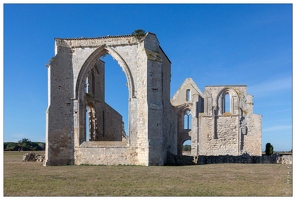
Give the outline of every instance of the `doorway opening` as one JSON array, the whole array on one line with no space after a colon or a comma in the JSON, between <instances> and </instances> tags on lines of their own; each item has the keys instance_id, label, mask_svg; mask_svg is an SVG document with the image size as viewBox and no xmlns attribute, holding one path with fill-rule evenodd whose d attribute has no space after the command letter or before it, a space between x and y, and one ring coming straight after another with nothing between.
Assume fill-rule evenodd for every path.
<instances>
[{"instance_id":1,"label":"doorway opening","mask_svg":"<svg viewBox=\"0 0 296 200\"><path fill-rule=\"evenodd\" d=\"M185 142L184 140L182 151L182 155L190 156L191 154L191 140L186 140Z\"/></svg>"}]
</instances>

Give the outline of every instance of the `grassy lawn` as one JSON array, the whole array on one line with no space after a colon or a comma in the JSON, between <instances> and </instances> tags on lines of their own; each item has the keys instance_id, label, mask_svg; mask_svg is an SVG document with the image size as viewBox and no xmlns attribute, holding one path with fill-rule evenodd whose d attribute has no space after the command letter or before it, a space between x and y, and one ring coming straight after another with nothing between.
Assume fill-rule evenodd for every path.
<instances>
[{"instance_id":1,"label":"grassy lawn","mask_svg":"<svg viewBox=\"0 0 296 200\"><path fill-rule=\"evenodd\" d=\"M290 170L287 165L275 164L220 164L185 166L152 166L148 167L142 166L53 166L43 167L41 162L22 162L22 156L27 152L4 152L4 196L292 196L292 181L290 177L288 186L287 181L287 172ZM45 152L39 152L41 155Z\"/></svg>"}]
</instances>

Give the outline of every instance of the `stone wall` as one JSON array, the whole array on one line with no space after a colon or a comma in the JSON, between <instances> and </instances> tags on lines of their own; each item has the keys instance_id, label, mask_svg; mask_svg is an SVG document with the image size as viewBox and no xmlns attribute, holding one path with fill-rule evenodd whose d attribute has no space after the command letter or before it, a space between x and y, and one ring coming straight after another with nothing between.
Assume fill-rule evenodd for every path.
<instances>
[{"instance_id":1,"label":"stone wall","mask_svg":"<svg viewBox=\"0 0 296 200\"><path fill-rule=\"evenodd\" d=\"M258 156L262 154L261 148L257 148L260 147L261 147L262 141L262 132L261 128L262 120L262 116L256 114L252 114L247 120L248 120L248 127L250 127L248 133L246 134L242 134L242 148L244 152L248 152L251 155L258 155Z\"/></svg>"},{"instance_id":2,"label":"stone wall","mask_svg":"<svg viewBox=\"0 0 296 200\"><path fill-rule=\"evenodd\" d=\"M104 114L104 130L102 140L107 141L122 141L122 138L124 130L124 124L122 120L122 116L119 113L106 103L105 102L104 109L105 107Z\"/></svg>"},{"instance_id":3,"label":"stone wall","mask_svg":"<svg viewBox=\"0 0 296 200\"><path fill-rule=\"evenodd\" d=\"M71 99L74 95L74 88L72 80L74 76L72 66L72 53L69 47L58 46L60 47L56 47L57 51L55 57L51 59L50 63L50 67L48 69L48 74L49 78L48 83L48 94L49 92L48 107L46 113L47 117L46 138L46 148L45 161L54 165L61 163L65 164L73 164L73 138L72 127L73 111L71 107L73 106Z\"/></svg>"},{"instance_id":4,"label":"stone wall","mask_svg":"<svg viewBox=\"0 0 296 200\"><path fill-rule=\"evenodd\" d=\"M246 153L256 156L261 156L261 141L262 129L261 131L262 123L262 116L253 114L253 101L252 96L247 94L247 89L245 85L234 85L232 86L207 86L204 93L204 113L200 113L200 127L199 142L200 146L199 151L199 155L239 155ZM229 95L229 105L226 105L226 95ZM229 106L229 110L227 110L227 106Z\"/></svg>"},{"instance_id":5,"label":"stone wall","mask_svg":"<svg viewBox=\"0 0 296 200\"><path fill-rule=\"evenodd\" d=\"M167 152L174 154L181 154L184 141L191 139L191 154L195 159L200 155L239 155L246 152L252 155L261 155L261 130L262 120L260 115L253 114L253 101L252 96L247 94L247 89L245 85L221 86L207 86L203 94L191 78L186 79L182 85L170 101L171 63L161 47L155 34L148 33L140 39L133 36L112 36L97 38L81 38L55 39L55 55L48 64L48 107L46 113L46 151L44 165L100 164L112 165L119 164L154 165L163 165L168 158ZM128 138L124 137L124 125L120 114L105 102L104 62L99 59L107 54L111 55L119 64L126 76L129 94L128 101L129 122ZM184 114L191 117L191 127L185 128ZM226 95L230 96L230 110L226 111L225 100Z\"/></svg>"},{"instance_id":6,"label":"stone wall","mask_svg":"<svg viewBox=\"0 0 296 200\"><path fill-rule=\"evenodd\" d=\"M127 142L107 141L96 141L92 142L86 142L82 143L80 147L76 149L76 151L75 164L79 165L83 164L94 165L120 165L118 164L125 165L136 164L136 159L137 155L132 153L132 149L130 148L129 147Z\"/></svg>"},{"instance_id":7,"label":"stone wall","mask_svg":"<svg viewBox=\"0 0 296 200\"><path fill-rule=\"evenodd\" d=\"M148 32L143 38L139 39L131 35L113 37L65 39L56 37L55 52L55 57L51 59L48 65L49 83L49 104L47 112L46 155L44 165L92 164L92 162L96 164L126 164L149 165L163 165L166 158L167 149L175 150L174 144L169 143L175 141L175 116L172 115L169 96L170 70L170 62L160 47L156 35ZM104 63L98 59L109 53L119 64L126 76L129 93L129 132L126 140L127 146L122 147L120 142L122 135L123 126L121 116L104 102L104 84L102 75L104 70ZM109 140L118 140L119 143L107 147L102 143L97 143L97 140L104 140L100 135L105 132ZM90 131L87 131L86 117L90 117ZM91 141L87 141L86 132L90 132ZM87 80L89 81L89 92L85 92ZM88 116L84 113L89 106ZM105 124L102 123L102 118L105 118ZM172 123L167 122L172 119Z\"/></svg>"},{"instance_id":8,"label":"stone wall","mask_svg":"<svg viewBox=\"0 0 296 200\"><path fill-rule=\"evenodd\" d=\"M162 48L158 49L162 60L162 83L163 106L163 110L164 114L163 121L163 135L164 133L163 140L163 144L164 150L162 151L163 157L164 161L165 160L167 155L166 155L168 150L169 151L173 153L176 153L176 145L177 138L176 127L177 121L175 113L170 101L170 97L171 71L171 62L167 56L164 52Z\"/></svg>"},{"instance_id":9,"label":"stone wall","mask_svg":"<svg viewBox=\"0 0 296 200\"><path fill-rule=\"evenodd\" d=\"M238 116L220 116L216 118L217 122L216 127L214 125L215 123L212 117L204 117L201 119L200 142L200 148L199 155L221 155L225 154L234 155L239 155L238 146ZM217 134L215 137L215 127L217 130Z\"/></svg>"},{"instance_id":10,"label":"stone wall","mask_svg":"<svg viewBox=\"0 0 296 200\"><path fill-rule=\"evenodd\" d=\"M243 163L256 164L254 163L260 164L258 163L265 164L292 164L292 157L290 154L289 156L285 155L282 156L278 154L274 154L270 156L251 156L248 154L241 154L243 155L235 156L229 155L209 156L198 156L198 160L197 164L201 165L202 164L210 164L229 163Z\"/></svg>"},{"instance_id":11,"label":"stone wall","mask_svg":"<svg viewBox=\"0 0 296 200\"><path fill-rule=\"evenodd\" d=\"M177 125L177 154L182 156L183 143L187 140L191 140L191 156L198 156L199 142L199 122L198 118L200 112L203 112L202 105L202 99L203 94L198 87L191 78L187 78L180 87L172 98L170 103L173 105L178 122ZM189 122L191 126L187 127L183 127L186 122L184 120L184 116L186 113L190 112L190 116L187 116L191 122Z\"/></svg>"},{"instance_id":12,"label":"stone wall","mask_svg":"<svg viewBox=\"0 0 296 200\"><path fill-rule=\"evenodd\" d=\"M168 84L162 84L168 80L163 81L163 69L170 67L170 62L163 62L168 59L166 57L162 57L161 53L163 53L161 48L159 46L159 41L154 39L155 37L152 35L148 35L145 39L144 48L147 58L146 64L147 66L147 95L148 117L147 115L148 123L147 129L148 131L148 138L149 144L148 151L149 165L163 165L165 161L166 157L165 153L167 148L165 145L165 141L167 132L166 127L164 124L164 119L169 117L167 112L165 112L165 106L169 101L169 96L164 91L170 90L167 88ZM165 72L168 73L168 71Z\"/></svg>"}]
</instances>

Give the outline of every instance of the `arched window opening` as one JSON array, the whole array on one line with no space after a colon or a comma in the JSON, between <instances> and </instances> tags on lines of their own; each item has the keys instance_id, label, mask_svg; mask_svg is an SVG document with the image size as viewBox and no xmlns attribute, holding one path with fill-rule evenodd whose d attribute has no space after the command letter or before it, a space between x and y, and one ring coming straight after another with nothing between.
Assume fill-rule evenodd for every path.
<instances>
[{"instance_id":1,"label":"arched window opening","mask_svg":"<svg viewBox=\"0 0 296 200\"><path fill-rule=\"evenodd\" d=\"M192 127L192 116L190 110L186 110L186 112L184 114L184 129L190 130Z\"/></svg>"},{"instance_id":2,"label":"arched window opening","mask_svg":"<svg viewBox=\"0 0 296 200\"><path fill-rule=\"evenodd\" d=\"M185 155L190 156L191 154L191 140L188 140L184 141L182 149L182 155Z\"/></svg>"},{"instance_id":3,"label":"arched window opening","mask_svg":"<svg viewBox=\"0 0 296 200\"><path fill-rule=\"evenodd\" d=\"M190 89L187 89L186 92L186 101L191 101L191 93Z\"/></svg>"},{"instance_id":4,"label":"arched window opening","mask_svg":"<svg viewBox=\"0 0 296 200\"><path fill-rule=\"evenodd\" d=\"M127 139L128 127L128 96L129 96L127 84L127 79L116 60L114 60L108 53L105 57L98 59L92 68L88 72L85 82L85 93L84 100L86 105L85 124L85 132L84 141L122 141Z\"/></svg>"},{"instance_id":5,"label":"arched window opening","mask_svg":"<svg viewBox=\"0 0 296 200\"><path fill-rule=\"evenodd\" d=\"M94 70L93 68L92 73L92 81L93 79L92 83L92 87L91 85L92 92L91 90L92 94L95 94L96 92L95 93L96 89L95 85L96 85L95 77L94 73L95 75Z\"/></svg>"},{"instance_id":6,"label":"arched window opening","mask_svg":"<svg viewBox=\"0 0 296 200\"><path fill-rule=\"evenodd\" d=\"M227 92L227 94L225 94L224 99L224 114L226 112L230 112L230 96Z\"/></svg>"},{"instance_id":7,"label":"arched window opening","mask_svg":"<svg viewBox=\"0 0 296 200\"><path fill-rule=\"evenodd\" d=\"M86 107L85 122L85 141L89 141L89 131L90 133L89 128L90 121L89 116L89 108L87 105Z\"/></svg>"},{"instance_id":8,"label":"arched window opening","mask_svg":"<svg viewBox=\"0 0 296 200\"><path fill-rule=\"evenodd\" d=\"M87 76L85 83L85 93L89 93L89 80Z\"/></svg>"}]
</instances>

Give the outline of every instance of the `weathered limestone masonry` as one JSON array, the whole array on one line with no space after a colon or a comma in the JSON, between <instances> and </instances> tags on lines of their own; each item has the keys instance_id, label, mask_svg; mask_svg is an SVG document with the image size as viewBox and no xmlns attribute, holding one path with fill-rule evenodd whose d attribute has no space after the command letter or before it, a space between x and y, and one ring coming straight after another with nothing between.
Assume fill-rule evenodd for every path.
<instances>
[{"instance_id":1,"label":"weathered limestone masonry","mask_svg":"<svg viewBox=\"0 0 296 200\"><path fill-rule=\"evenodd\" d=\"M182 148L184 141L191 140L191 155L196 163L199 155L231 155L236 156L245 153L254 156L261 156L261 116L253 113L253 105L252 96L247 94L247 89L245 85L221 86L206 86L204 94L198 87L191 78L187 78L170 101L171 62L161 48L155 34L149 32L140 38L131 35L121 36L110 36L98 38L62 39L55 38L55 55L48 64L48 100L46 134L46 149L44 165L71 165L75 164L114 165L163 165L173 159L175 163L191 163L189 156L182 162ZM107 54L111 55L119 64L126 76L129 94L128 119L129 130L126 134L121 115L105 102L105 63L99 59Z\"/></svg>"},{"instance_id":2,"label":"weathered limestone masonry","mask_svg":"<svg viewBox=\"0 0 296 200\"><path fill-rule=\"evenodd\" d=\"M199 121L198 119L199 113L203 113L203 94L201 91L191 78L187 78L175 94L171 100L172 105L173 105L178 118L177 129L178 134L177 135L177 151L179 155L183 155L182 154L183 143L187 140L191 140L191 156L198 156L199 152Z\"/></svg>"},{"instance_id":3,"label":"weathered limestone masonry","mask_svg":"<svg viewBox=\"0 0 296 200\"><path fill-rule=\"evenodd\" d=\"M203 94L191 78L187 78L173 97L171 102L174 107L178 119L177 128L177 151L179 155L182 154L182 149L183 143L187 140L191 140L191 154L196 160L199 155L231 155L236 156L246 153L253 156L261 156L261 132L262 120L260 115L253 114L253 105L252 96L247 94L247 88L245 85L219 86L207 86ZM229 102L226 101L228 97Z\"/></svg>"},{"instance_id":4,"label":"weathered limestone masonry","mask_svg":"<svg viewBox=\"0 0 296 200\"><path fill-rule=\"evenodd\" d=\"M291 165L292 163L292 155L284 155L274 154L270 156L265 156L267 155L261 156L250 156L250 155L246 153L241 155L235 156L231 155L227 155L221 156L223 155L217 156L199 156L198 163L199 164L207 164L226 163L249 163L256 164L254 163L275 164L286 164Z\"/></svg>"},{"instance_id":5,"label":"weathered limestone masonry","mask_svg":"<svg viewBox=\"0 0 296 200\"><path fill-rule=\"evenodd\" d=\"M199 117L200 122L199 155L240 155L247 152L250 155L254 155L261 156L261 132L262 120L260 115L253 114L253 105L252 96L247 94L247 89L245 85L236 85L232 86L206 86L204 94L204 113L201 113ZM227 104L226 106L227 98L229 99L228 105L230 110L226 110Z\"/></svg>"},{"instance_id":6,"label":"weathered limestone masonry","mask_svg":"<svg viewBox=\"0 0 296 200\"><path fill-rule=\"evenodd\" d=\"M142 165L163 165L166 160L167 150L176 153L175 140L173 108L171 107L169 94L170 88L170 62L161 48L155 34L148 33L140 39L130 35L95 38L63 39L55 38L55 55L48 64L48 79L49 103L47 111L46 154L44 165L100 164L111 165L123 164ZM122 118L115 110L105 103L104 94L104 63L99 59L109 53L119 64L126 76L129 93L129 134L124 133Z\"/></svg>"}]
</instances>

